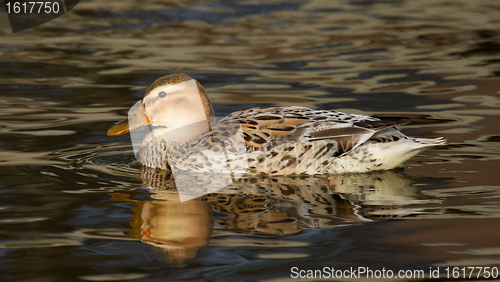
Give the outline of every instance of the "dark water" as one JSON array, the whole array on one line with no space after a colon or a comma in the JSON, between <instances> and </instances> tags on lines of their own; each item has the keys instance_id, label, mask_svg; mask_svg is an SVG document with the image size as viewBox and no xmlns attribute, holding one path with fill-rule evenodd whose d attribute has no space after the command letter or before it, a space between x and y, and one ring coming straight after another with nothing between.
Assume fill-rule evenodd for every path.
<instances>
[{"instance_id":1,"label":"dark water","mask_svg":"<svg viewBox=\"0 0 500 282\"><path fill-rule=\"evenodd\" d=\"M292 266L307 269L365 267L372 269L411 270L441 267L441 278L446 279L443 267L500 266L500 96L500 2L496 0L352 1L219 1L82 1L70 14L26 32L11 34L6 14L0 13L0 273L1 281L282 281L289 280ZM413 123L400 127L407 135L422 137L443 136L449 140L449 145L431 149L407 162L405 169L370 174L293 178L257 178L235 183L223 190L189 202L178 202L174 185L167 175L154 175L141 169L134 159L129 136L106 138L106 129L126 116L129 108L140 99L148 85L164 74L186 72L204 84L219 116L250 107L298 105L373 115L387 115L409 118Z\"/></svg>"}]
</instances>

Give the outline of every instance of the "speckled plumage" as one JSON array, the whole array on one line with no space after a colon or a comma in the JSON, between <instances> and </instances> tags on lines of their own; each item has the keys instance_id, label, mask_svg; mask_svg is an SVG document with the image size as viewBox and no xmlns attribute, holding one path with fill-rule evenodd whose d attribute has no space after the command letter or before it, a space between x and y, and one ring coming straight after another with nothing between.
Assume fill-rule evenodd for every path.
<instances>
[{"instance_id":1,"label":"speckled plumage","mask_svg":"<svg viewBox=\"0 0 500 282\"><path fill-rule=\"evenodd\" d=\"M166 128L158 127L149 133L142 143L138 158L145 166L163 169L170 169L174 167L179 170L201 172L218 172L222 169L236 170L240 173L291 174L312 174L335 173L364 172L373 170L390 169L400 166L408 159L430 146L440 145L446 142L443 138L431 139L410 138L393 127L408 122L401 119L383 119L329 110L320 110L301 107L288 107L256 108L235 112L216 123L210 120L214 115L209 99L201 85L197 83L198 89L207 118L207 130L201 131L197 138L190 140L177 140L170 138L171 133ZM189 76L181 74L160 78L148 89L146 96L151 95L157 87L191 80Z\"/></svg>"}]
</instances>

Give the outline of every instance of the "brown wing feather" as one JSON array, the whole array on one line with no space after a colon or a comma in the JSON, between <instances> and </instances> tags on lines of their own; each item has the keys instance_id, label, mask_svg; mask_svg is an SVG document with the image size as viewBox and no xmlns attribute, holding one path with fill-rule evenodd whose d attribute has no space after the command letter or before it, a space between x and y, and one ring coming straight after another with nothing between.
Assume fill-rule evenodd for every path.
<instances>
[{"instance_id":1,"label":"brown wing feather","mask_svg":"<svg viewBox=\"0 0 500 282\"><path fill-rule=\"evenodd\" d=\"M238 120L242 128L246 145L255 148L262 148L271 142L278 142L278 143L291 141L300 142L304 140L312 141L323 140L335 140L339 145L338 150L338 154L343 154L365 141L376 132L389 127L399 124L406 124L408 121L401 119L396 119L358 118L362 116L351 115L332 111L324 111L316 110L300 107L288 107L286 108L271 108L261 109L257 108L233 113L228 117Z\"/></svg>"},{"instance_id":2,"label":"brown wing feather","mask_svg":"<svg viewBox=\"0 0 500 282\"><path fill-rule=\"evenodd\" d=\"M375 131L369 129L358 127L341 127L339 128L332 128L324 130L312 132L311 131L309 140L313 141L318 140L330 139L335 138L345 138L345 137L361 135L368 134L373 134L374 132Z\"/></svg>"},{"instance_id":3,"label":"brown wing feather","mask_svg":"<svg viewBox=\"0 0 500 282\"><path fill-rule=\"evenodd\" d=\"M365 119L367 120L353 122L352 126L346 127L342 127L330 128L322 130L318 130L310 133L310 139L311 141L328 139L333 140L338 144L338 150L334 156L338 156L343 155L373 136L377 132L396 125L409 123L409 121L404 119L395 119L388 118L379 120L375 119ZM328 124L328 121L324 122ZM317 126L321 128L321 125Z\"/></svg>"},{"instance_id":4,"label":"brown wing feather","mask_svg":"<svg viewBox=\"0 0 500 282\"><path fill-rule=\"evenodd\" d=\"M300 126L311 122L310 119L282 116L268 114L266 113L254 116L256 118L252 120L257 123L257 125L242 123L241 125L244 133L246 145L257 148L261 148L272 139L287 136L292 136Z\"/></svg>"},{"instance_id":5,"label":"brown wing feather","mask_svg":"<svg viewBox=\"0 0 500 282\"><path fill-rule=\"evenodd\" d=\"M382 130L383 129L397 125L401 125L410 123L411 122L407 119L397 118L387 118L383 117L385 118L376 118L379 120L366 120L355 122L353 124L359 127L371 129L378 131Z\"/></svg>"}]
</instances>

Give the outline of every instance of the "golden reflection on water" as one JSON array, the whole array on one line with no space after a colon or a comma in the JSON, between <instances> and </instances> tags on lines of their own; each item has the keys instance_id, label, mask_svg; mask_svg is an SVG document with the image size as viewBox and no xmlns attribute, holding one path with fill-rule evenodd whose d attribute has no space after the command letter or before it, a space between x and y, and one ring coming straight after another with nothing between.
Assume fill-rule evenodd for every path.
<instances>
[{"instance_id":1,"label":"golden reflection on water","mask_svg":"<svg viewBox=\"0 0 500 282\"><path fill-rule=\"evenodd\" d=\"M153 250L162 254L167 262L174 263L181 263L185 260L196 256L196 250L200 247L207 245L212 229L211 209L207 203L200 201L193 200L182 202L178 201L178 198L174 200L166 198L159 201L148 201L140 202L138 206L134 209L134 215L131 221L132 229L129 235L139 239L143 242L153 246Z\"/></svg>"},{"instance_id":2,"label":"golden reflection on water","mask_svg":"<svg viewBox=\"0 0 500 282\"><path fill-rule=\"evenodd\" d=\"M153 250L162 254L166 262L181 265L185 260L196 257L196 251L201 247L207 246L215 224L217 229L239 231L243 231L250 234L279 236L295 234L306 230L326 228L383 220L394 219L419 214L442 214L441 200L423 195L420 191L403 172L397 170L358 174L327 176L290 176L274 177L260 176L244 177L216 192L192 200L181 202L172 176L169 172L145 168L141 168L142 187L150 189L151 200L143 200L133 199L133 195L121 192L112 193L114 200L134 203L133 214L129 235L151 245ZM209 181L214 175L206 175L207 179L197 178L197 185L203 186L203 181ZM225 216L213 221L212 212ZM218 241L217 246L224 246L225 241ZM228 240L228 244L234 244L233 240ZM425 209L419 206L426 204Z\"/></svg>"}]
</instances>

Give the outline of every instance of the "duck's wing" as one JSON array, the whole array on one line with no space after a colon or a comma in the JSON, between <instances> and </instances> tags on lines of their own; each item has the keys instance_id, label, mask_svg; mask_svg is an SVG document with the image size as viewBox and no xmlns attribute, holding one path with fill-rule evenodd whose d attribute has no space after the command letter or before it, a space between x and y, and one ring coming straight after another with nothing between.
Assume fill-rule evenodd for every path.
<instances>
[{"instance_id":1,"label":"duck's wing","mask_svg":"<svg viewBox=\"0 0 500 282\"><path fill-rule=\"evenodd\" d=\"M301 107L276 107L263 109L255 108L236 112L221 120L220 125L232 123L236 120L242 130L245 143L251 149L264 149L285 143L298 143L325 140L337 143L337 156L345 153L362 144L377 132L396 125L408 123L408 120L386 118L382 119L361 115L351 114L335 111L313 109Z\"/></svg>"}]
</instances>

